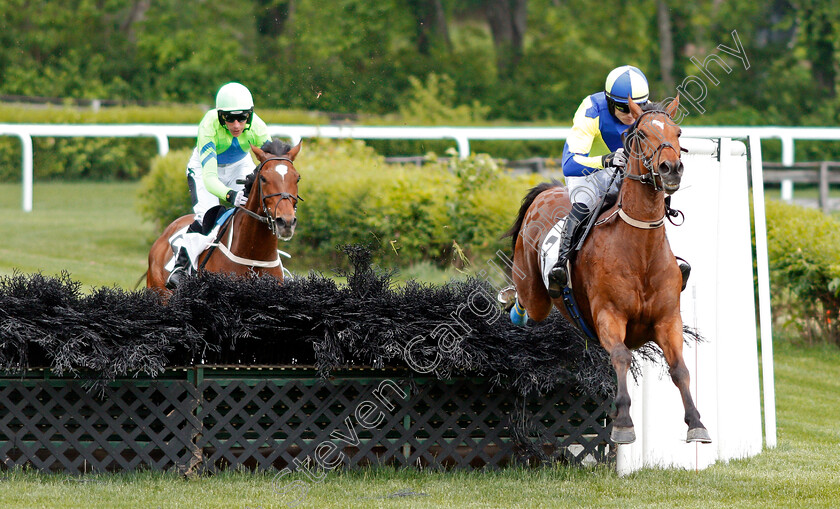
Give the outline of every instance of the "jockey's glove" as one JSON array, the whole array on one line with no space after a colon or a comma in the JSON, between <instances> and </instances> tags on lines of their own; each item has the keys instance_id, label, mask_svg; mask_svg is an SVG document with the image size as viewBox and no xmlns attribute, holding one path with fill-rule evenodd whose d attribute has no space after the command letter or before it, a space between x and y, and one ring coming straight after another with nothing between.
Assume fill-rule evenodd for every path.
<instances>
[{"instance_id":1,"label":"jockey's glove","mask_svg":"<svg viewBox=\"0 0 840 509\"><path fill-rule=\"evenodd\" d=\"M247 201L247 197L243 191L238 191L230 190L226 195L226 201L237 207L241 207L245 205Z\"/></svg>"},{"instance_id":2,"label":"jockey's glove","mask_svg":"<svg viewBox=\"0 0 840 509\"><path fill-rule=\"evenodd\" d=\"M623 148L620 148L615 151L609 154L602 156L602 166L605 168L610 167L625 168L627 159Z\"/></svg>"}]
</instances>

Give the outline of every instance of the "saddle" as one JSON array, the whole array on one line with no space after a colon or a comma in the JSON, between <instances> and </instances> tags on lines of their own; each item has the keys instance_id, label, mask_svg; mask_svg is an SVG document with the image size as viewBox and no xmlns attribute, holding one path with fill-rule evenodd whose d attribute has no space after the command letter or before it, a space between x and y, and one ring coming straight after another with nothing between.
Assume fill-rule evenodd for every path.
<instances>
[{"instance_id":1,"label":"saddle","mask_svg":"<svg viewBox=\"0 0 840 509\"><path fill-rule=\"evenodd\" d=\"M233 212L235 209L229 209L222 205L216 205L206 211L202 222L200 225L194 221L189 227L188 232L200 233L206 236L216 227L224 223Z\"/></svg>"}]
</instances>

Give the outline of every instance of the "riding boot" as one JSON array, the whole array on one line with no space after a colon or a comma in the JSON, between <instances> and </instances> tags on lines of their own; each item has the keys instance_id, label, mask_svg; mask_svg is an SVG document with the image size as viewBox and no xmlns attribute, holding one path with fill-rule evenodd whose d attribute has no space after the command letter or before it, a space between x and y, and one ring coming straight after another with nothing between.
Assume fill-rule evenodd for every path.
<instances>
[{"instance_id":1,"label":"riding boot","mask_svg":"<svg viewBox=\"0 0 840 509\"><path fill-rule=\"evenodd\" d=\"M176 265L172 270L165 284L166 288L170 290L174 290L179 285L183 278L187 273L190 266L190 260L186 249L182 247L177 254Z\"/></svg>"},{"instance_id":2,"label":"riding boot","mask_svg":"<svg viewBox=\"0 0 840 509\"><path fill-rule=\"evenodd\" d=\"M682 280L681 291L684 291L687 285L688 280L690 275L691 267L688 262L681 258L677 257L678 266L681 272Z\"/></svg>"},{"instance_id":3,"label":"riding boot","mask_svg":"<svg viewBox=\"0 0 840 509\"><path fill-rule=\"evenodd\" d=\"M586 217L589 213L589 209L584 203L575 203L563 226L558 259L554 266L549 273L549 280L548 293L551 298L558 298L562 295L562 291L568 282L568 277L566 264L572 250L573 242L576 236L576 232Z\"/></svg>"}]
</instances>

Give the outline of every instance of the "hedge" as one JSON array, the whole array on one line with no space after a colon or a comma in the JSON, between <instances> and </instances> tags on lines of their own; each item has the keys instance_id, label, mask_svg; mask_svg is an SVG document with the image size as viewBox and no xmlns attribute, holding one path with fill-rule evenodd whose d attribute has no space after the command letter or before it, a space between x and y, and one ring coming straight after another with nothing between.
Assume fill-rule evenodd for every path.
<instances>
[{"instance_id":1,"label":"hedge","mask_svg":"<svg viewBox=\"0 0 840 509\"><path fill-rule=\"evenodd\" d=\"M840 222L816 209L810 209L769 199L766 203L766 214L771 287L774 315L777 319L777 324L808 343L829 342L840 345L840 256Z\"/></svg>"},{"instance_id":2,"label":"hedge","mask_svg":"<svg viewBox=\"0 0 840 509\"><path fill-rule=\"evenodd\" d=\"M298 191L305 200L298 207L298 225L295 237L281 247L295 255L341 264L344 257L336 250L336 246L355 244L376 246L377 261L389 266L405 267L423 261L431 261L440 266L449 265L454 257L459 264L492 257L498 249L507 250L507 243L498 239L514 220L521 200L527 190L543 178L538 175L516 175L500 167L487 155L474 155L464 160L453 157L441 162L432 154L428 155L429 162L423 166L386 164L384 159L363 142L347 140L305 140L295 165L302 177ZM139 201L142 216L161 227L189 210L184 170L189 154L186 150L155 159L150 172L142 181Z\"/></svg>"}]
</instances>

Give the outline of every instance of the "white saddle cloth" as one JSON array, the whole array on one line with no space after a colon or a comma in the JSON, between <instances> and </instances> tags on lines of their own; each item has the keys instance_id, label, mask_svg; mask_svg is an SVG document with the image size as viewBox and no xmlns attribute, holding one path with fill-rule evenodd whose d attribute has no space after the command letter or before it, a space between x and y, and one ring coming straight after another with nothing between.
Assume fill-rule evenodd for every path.
<instances>
[{"instance_id":1,"label":"white saddle cloth","mask_svg":"<svg viewBox=\"0 0 840 509\"><path fill-rule=\"evenodd\" d=\"M216 225L206 236L196 232L187 233L188 225L177 231L169 240L173 255L167 263L165 267L167 271L171 272L175 265L176 260L175 255L182 247L186 249L192 266L193 271L197 270L197 261L200 254L208 248L217 235L219 230L220 226Z\"/></svg>"},{"instance_id":2,"label":"white saddle cloth","mask_svg":"<svg viewBox=\"0 0 840 509\"><path fill-rule=\"evenodd\" d=\"M560 242L563 228L566 218L564 217L557 222L546 236L540 250L540 257L541 271L543 278L544 285L548 288L549 281L548 276L551 269L553 268L559 257Z\"/></svg>"}]
</instances>

